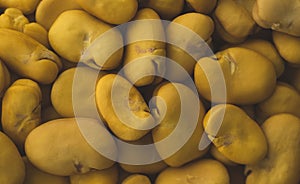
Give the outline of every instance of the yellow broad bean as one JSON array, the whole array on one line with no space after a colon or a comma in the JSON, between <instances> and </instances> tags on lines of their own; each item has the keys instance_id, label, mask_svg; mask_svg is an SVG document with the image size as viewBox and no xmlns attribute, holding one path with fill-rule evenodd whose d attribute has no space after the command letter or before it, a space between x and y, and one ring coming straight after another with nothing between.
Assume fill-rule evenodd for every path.
<instances>
[{"instance_id":1,"label":"yellow broad bean","mask_svg":"<svg viewBox=\"0 0 300 184\"><path fill-rule=\"evenodd\" d=\"M41 104L42 96L41 91L37 83L31 80L27 79L20 79L16 81L9 87L4 95L2 103L2 118L1 116L3 130L14 142L21 151L24 147L25 140L29 133L35 128L40 125L41 121Z\"/></svg>"},{"instance_id":2,"label":"yellow broad bean","mask_svg":"<svg viewBox=\"0 0 300 184\"><path fill-rule=\"evenodd\" d=\"M0 57L7 66L11 70L24 77L27 77L36 81L40 83L47 84L52 83L57 77L58 73L62 66L61 62L58 56L53 52L49 50L44 46L25 34L17 31L4 28L0 28Z\"/></svg>"},{"instance_id":3,"label":"yellow broad bean","mask_svg":"<svg viewBox=\"0 0 300 184\"><path fill-rule=\"evenodd\" d=\"M25 167L22 158L15 145L4 133L0 131L0 179L0 183L11 184L23 184L23 183L25 176Z\"/></svg>"},{"instance_id":4,"label":"yellow broad bean","mask_svg":"<svg viewBox=\"0 0 300 184\"><path fill-rule=\"evenodd\" d=\"M163 41L165 40L165 35L163 26L157 13L151 9L147 8L139 10L134 20L138 21L133 23L127 28L126 36L127 40L130 44L126 46L125 50L124 59L124 73L126 78L137 86L143 86L148 85L154 83L159 83L162 79L159 75L163 76L165 72L165 67L166 45ZM147 40L139 41L145 35L147 35Z\"/></svg>"},{"instance_id":5,"label":"yellow broad bean","mask_svg":"<svg viewBox=\"0 0 300 184\"><path fill-rule=\"evenodd\" d=\"M49 31L49 40L50 44L55 51L61 56L69 61L77 63L79 62L83 53L89 48L89 58L85 61L81 61L86 63L90 66L98 69L100 66L102 70L109 70L118 67L121 61L123 53L123 47L119 47L123 44L122 36L118 30L112 30L112 26L101 21L92 16L86 12L81 10L68 10L59 15L51 27ZM102 40L95 45L91 46L94 40L96 40L102 34L110 29L111 31L104 37L100 37L105 40ZM108 52L113 48L118 48L118 50L112 55L107 56L106 53ZM104 41L109 41L110 43L108 46ZM72 49L70 49L70 45L72 45ZM108 57L106 60L106 56Z\"/></svg>"},{"instance_id":6,"label":"yellow broad bean","mask_svg":"<svg viewBox=\"0 0 300 184\"><path fill-rule=\"evenodd\" d=\"M92 132L96 126L101 138L94 142L98 147L105 148L107 152L111 154L111 156L116 158L117 149L114 141L109 132L94 119L86 118L65 118L63 119L56 119L43 124L31 131L26 140L25 145L25 153L30 162L36 167L42 171L55 175L64 176L68 176L76 174L83 174L95 169L99 170L111 167L115 162L105 157L98 152L85 140L77 123L79 123L87 127L86 131Z\"/></svg>"},{"instance_id":7,"label":"yellow broad bean","mask_svg":"<svg viewBox=\"0 0 300 184\"><path fill-rule=\"evenodd\" d=\"M130 21L134 16L136 12L138 7L138 3L137 0L113 0L115 1L107 0L76 0L77 3L85 10L96 17L108 23L113 24L121 24Z\"/></svg>"},{"instance_id":8,"label":"yellow broad bean","mask_svg":"<svg viewBox=\"0 0 300 184\"><path fill-rule=\"evenodd\" d=\"M10 78L10 74L7 68L4 63L0 60L0 97L1 99L3 95L6 90L10 84L11 79Z\"/></svg>"}]
</instances>

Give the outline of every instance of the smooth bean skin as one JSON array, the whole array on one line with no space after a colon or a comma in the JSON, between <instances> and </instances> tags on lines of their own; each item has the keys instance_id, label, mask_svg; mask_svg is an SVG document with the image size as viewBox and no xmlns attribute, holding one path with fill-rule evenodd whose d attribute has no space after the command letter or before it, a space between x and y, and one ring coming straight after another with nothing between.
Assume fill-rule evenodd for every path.
<instances>
[{"instance_id":1,"label":"smooth bean skin","mask_svg":"<svg viewBox=\"0 0 300 184\"><path fill-rule=\"evenodd\" d=\"M55 51L62 57L66 59L71 62L77 63L80 61L94 68L104 70L110 70L118 67L121 61L123 53L123 47L121 47L123 43L123 39L121 33L116 29L112 29L112 26L94 17L86 12L82 10L68 10L59 15L58 17L52 25L49 31L49 40L50 44ZM117 49L116 52L109 56L111 49ZM87 49L88 49L86 57L81 58ZM109 31L104 36L100 36L107 31ZM98 41L94 44L92 43L96 40ZM72 45L72 49L70 49L70 45ZM69 32L69 35L64 33ZM100 41L96 39L99 37ZM106 44L109 42L111 44ZM73 30L70 32L68 31Z\"/></svg>"},{"instance_id":2,"label":"smooth bean skin","mask_svg":"<svg viewBox=\"0 0 300 184\"><path fill-rule=\"evenodd\" d=\"M52 174L62 176L69 176L75 174L83 174L88 172L93 169L97 169L99 170L111 167L114 163L114 161L107 158L102 155L93 148L91 146L82 135L77 123L79 120L81 124L88 126L85 130L90 132L93 131L90 127L97 127L103 140L96 139L100 145L96 144L109 153L115 158L117 149L113 139L106 129L99 124L97 120L88 118L63 118L50 121L45 123L31 131L26 140L25 145L25 151L29 160L34 166L43 171ZM70 149L65 149L67 147Z\"/></svg>"},{"instance_id":3,"label":"smooth bean skin","mask_svg":"<svg viewBox=\"0 0 300 184\"><path fill-rule=\"evenodd\" d=\"M202 159L202 160L194 162L179 168L173 168L171 167L166 169L160 173L155 181L155 184L168 184L170 183L175 184L179 184L200 183L204 182L207 184L214 184L216 183L229 184L229 177L228 172L224 165L219 162L215 160L209 159Z\"/></svg>"},{"instance_id":4,"label":"smooth bean skin","mask_svg":"<svg viewBox=\"0 0 300 184\"><path fill-rule=\"evenodd\" d=\"M8 136L7 136L2 132L0 132L0 150L1 148L0 155L0 169L1 167L0 176L0 183L11 184L23 184L24 179L25 175L25 167L20 154L18 150L14 144L10 139Z\"/></svg>"},{"instance_id":5,"label":"smooth bean skin","mask_svg":"<svg viewBox=\"0 0 300 184\"><path fill-rule=\"evenodd\" d=\"M275 88L276 82L276 73L273 65L267 58L256 52L248 49L237 47L233 47L216 53L215 57L207 57L201 58L195 66L194 77L196 86L200 94L207 100L212 100L211 93L212 93L211 89L219 89L218 87L220 83L218 80L223 80L212 74L218 72L218 68L221 67L225 82L227 95L226 102L227 103L242 105L248 105L258 103L270 96ZM215 96L214 101L223 103L224 99L219 94ZM219 62L216 65L215 62ZM212 85L216 85L213 88ZM211 84L208 82L211 81Z\"/></svg>"},{"instance_id":6,"label":"smooth bean skin","mask_svg":"<svg viewBox=\"0 0 300 184\"><path fill-rule=\"evenodd\" d=\"M77 3L85 10L99 19L111 24L121 24L127 22L133 18L136 12L138 7L138 3L137 0L114 0L113 2L109 0L76 0Z\"/></svg>"},{"instance_id":7,"label":"smooth bean skin","mask_svg":"<svg viewBox=\"0 0 300 184\"><path fill-rule=\"evenodd\" d=\"M265 121L262 125L262 129L267 138L268 146L269 147L267 157L260 162L255 163L247 165L245 171L248 175L246 180L246 184L276 184L285 183L296 184L300 182L299 170L298 170L300 163L300 150L299 146L300 142L300 119L292 114L283 113L272 116Z\"/></svg>"}]
</instances>

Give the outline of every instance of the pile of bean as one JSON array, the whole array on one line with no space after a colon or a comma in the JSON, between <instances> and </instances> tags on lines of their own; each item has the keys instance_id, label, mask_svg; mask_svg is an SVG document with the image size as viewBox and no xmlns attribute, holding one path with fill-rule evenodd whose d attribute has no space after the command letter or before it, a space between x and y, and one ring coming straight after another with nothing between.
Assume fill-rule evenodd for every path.
<instances>
[{"instance_id":1,"label":"pile of bean","mask_svg":"<svg viewBox=\"0 0 300 184\"><path fill-rule=\"evenodd\" d=\"M210 184L300 184L300 0L66 0L0 0L0 140L0 184Z\"/></svg>"}]
</instances>

